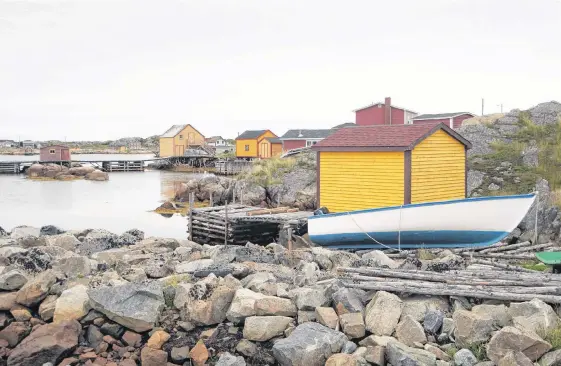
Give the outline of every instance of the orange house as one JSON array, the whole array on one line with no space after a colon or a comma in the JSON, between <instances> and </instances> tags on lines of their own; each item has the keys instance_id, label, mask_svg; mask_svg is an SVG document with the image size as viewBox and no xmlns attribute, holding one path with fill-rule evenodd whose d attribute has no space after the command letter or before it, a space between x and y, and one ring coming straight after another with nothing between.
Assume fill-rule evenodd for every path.
<instances>
[{"instance_id":1,"label":"orange house","mask_svg":"<svg viewBox=\"0 0 561 366\"><path fill-rule=\"evenodd\" d=\"M236 157L248 159L258 159L256 158L265 159L270 158L278 154L279 151L282 151L282 144L274 133L269 130L248 130L239 135L236 139Z\"/></svg>"}]
</instances>

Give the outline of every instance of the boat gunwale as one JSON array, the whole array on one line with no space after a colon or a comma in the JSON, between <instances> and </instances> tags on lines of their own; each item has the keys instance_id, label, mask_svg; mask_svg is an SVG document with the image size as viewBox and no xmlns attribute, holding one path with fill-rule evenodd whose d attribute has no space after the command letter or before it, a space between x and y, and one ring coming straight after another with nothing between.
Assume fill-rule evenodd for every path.
<instances>
[{"instance_id":1,"label":"boat gunwale","mask_svg":"<svg viewBox=\"0 0 561 366\"><path fill-rule=\"evenodd\" d=\"M409 204L405 205L384 207L351 211L332 213L311 216L307 219L310 220L330 217L345 216L352 214L358 214L365 213L386 211L400 209L404 209L440 205L444 205L457 203L472 202L494 200L520 199L525 198L534 198L537 196L535 192L526 194L503 196L494 196L476 197L460 199L456 199L443 201L429 202Z\"/></svg>"}]
</instances>

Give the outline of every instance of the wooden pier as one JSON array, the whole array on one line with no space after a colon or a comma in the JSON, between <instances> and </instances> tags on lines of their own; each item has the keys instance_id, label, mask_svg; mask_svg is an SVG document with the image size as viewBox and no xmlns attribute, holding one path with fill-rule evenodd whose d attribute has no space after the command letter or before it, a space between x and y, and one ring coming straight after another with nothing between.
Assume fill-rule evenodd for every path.
<instances>
[{"instance_id":1,"label":"wooden pier","mask_svg":"<svg viewBox=\"0 0 561 366\"><path fill-rule=\"evenodd\" d=\"M240 173L251 168L253 162L242 160L223 160L215 162L215 174L224 175L235 175Z\"/></svg>"},{"instance_id":2,"label":"wooden pier","mask_svg":"<svg viewBox=\"0 0 561 366\"><path fill-rule=\"evenodd\" d=\"M192 240L199 243L244 245L248 242L256 244L269 244L277 240L282 229L289 225L294 233L300 235L307 232L307 219L312 213L284 207L272 209L266 209L238 204L231 205L192 209L189 215L189 235Z\"/></svg>"},{"instance_id":3,"label":"wooden pier","mask_svg":"<svg viewBox=\"0 0 561 366\"><path fill-rule=\"evenodd\" d=\"M145 170L145 166L144 161L137 160L135 161L120 161L102 162L101 170L108 172L140 172Z\"/></svg>"},{"instance_id":4,"label":"wooden pier","mask_svg":"<svg viewBox=\"0 0 561 366\"><path fill-rule=\"evenodd\" d=\"M12 174L17 174L21 172L21 170L20 163L14 162L0 162L0 175L1 173Z\"/></svg>"}]
</instances>

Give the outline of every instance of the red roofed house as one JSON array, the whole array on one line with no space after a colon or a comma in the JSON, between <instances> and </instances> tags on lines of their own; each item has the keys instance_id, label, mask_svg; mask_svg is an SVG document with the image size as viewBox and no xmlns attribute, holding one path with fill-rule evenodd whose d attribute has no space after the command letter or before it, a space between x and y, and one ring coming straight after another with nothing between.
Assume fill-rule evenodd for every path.
<instances>
[{"instance_id":1,"label":"red roofed house","mask_svg":"<svg viewBox=\"0 0 561 366\"><path fill-rule=\"evenodd\" d=\"M391 105L391 98L386 97L384 103L377 103L355 110L356 124L360 126L377 125L396 125L411 124L414 117L418 115L418 113L407 109Z\"/></svg>"},{"instance_id":2,"label":"red roofed house","mask_svg":"<svg viewBox=\"0 0 561 366\"><path fill-rule=\"evenodd\" d=\"M471 146L470 142L443 123L439 124L361 126L341 129L311 147L317 152L317 198L318 206L325 206L332 212L341 212L414 203L466 198L466 152Z\"/></svg>"},{"instance_id":3,"label":"red roofed house","mask_svg":"<svg viewBox=\"0 0 561 366\"><path fill-rule=\"evenodd\" d=\"M444 123L453 129L461 127L464 120L474 117L476 116L472 113L466 112L456 112L452 113L430 114L424 114L413 117L413 124L418 124L429 123L431 124Z\"/></svg>"}]
</instances>

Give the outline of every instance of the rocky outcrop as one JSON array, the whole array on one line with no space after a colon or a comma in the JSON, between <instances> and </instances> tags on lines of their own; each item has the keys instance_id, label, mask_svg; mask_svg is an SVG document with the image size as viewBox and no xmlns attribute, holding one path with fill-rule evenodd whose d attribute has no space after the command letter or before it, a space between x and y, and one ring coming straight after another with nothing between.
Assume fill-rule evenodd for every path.
<instances>
[{"instance_id":1,"label":"rocky outcrop","mask_svg":"<svg viewBox=\"0 0 561 366\"><path fill-rule=\"evenodd\" d=\"M124 326L137 332L143 332L152 329L157 320L164 305L164 300L161 285L155 282L148 285L143 285L132 283L125 284L113 287L107 286L89 290L90 304L92 308L104 314L110 319Z\"/></svg>"},{"instance_id":2,"label":"rocky outcrop","mask_svg":"<svg viewBox=\"0 0 561 366\"><path fill-rule=\"evenodd\" d=\"M34 366L48 364L58 365L63 358L76 347L78 343L78 339L81 329L81 325L76 321L70 321L58 324L48 324L39 327L20 343L10 354L7 361L7 365L12 366Z\"/></svg>"},{"instance_id":3,"label":"rocky outcrop","mask_svg":"<svg viewBox=\"0 0 561 366\"><path fill-rule=\"evenodd\" d=\"M287 366L323 366L328 358L333 354L340 351L347 339L343 333L328 328L316 323L306 323L296 327L288 337L277 342L273 347L273 354L280 365Z\"/></svg>"}]
</instances>

